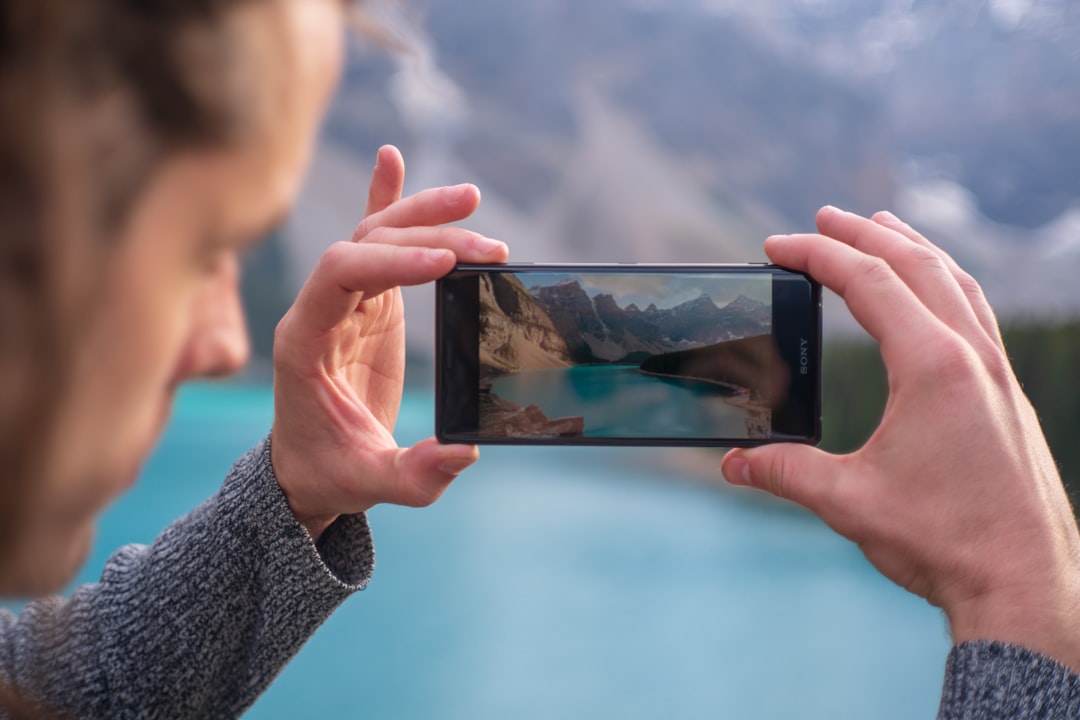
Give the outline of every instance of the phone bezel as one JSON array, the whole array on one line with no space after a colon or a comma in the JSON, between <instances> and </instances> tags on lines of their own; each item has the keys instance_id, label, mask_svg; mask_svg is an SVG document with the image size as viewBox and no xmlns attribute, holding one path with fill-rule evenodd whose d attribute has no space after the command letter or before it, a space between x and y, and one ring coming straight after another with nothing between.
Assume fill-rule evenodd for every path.
<instances>
[{"instance_id":1,"label":"phone bezel","mask_svg":"<svg viewBox=\"0 0 1080 720\"><path fill-rule=\"evenodd\" d=\"M436 283L435 435L443 443L499 445L747 447L780 442L818 443L821 435L821 285L805 274L772 264L620 264L517 263L501 265L459 265ZM787 404L773 410L773 432L769 438L693 438L511 437L486 437L454 430L473 418L472 425L478 425L479 387L479 283L474 281L478 273L488 272L525 273L533 272L638 273L760 273L773 275L773 312L772 327L781 360L791 373L792 382ZM806 312L796 312L790 308L802 308Z\"/></svg>"}]
</instances>

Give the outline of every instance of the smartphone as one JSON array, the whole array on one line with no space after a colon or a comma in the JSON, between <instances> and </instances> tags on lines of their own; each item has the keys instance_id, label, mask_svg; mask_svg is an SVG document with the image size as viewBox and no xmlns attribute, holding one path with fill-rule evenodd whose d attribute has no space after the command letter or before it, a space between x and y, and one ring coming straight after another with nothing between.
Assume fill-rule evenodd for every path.
<instances>
[{"instance_id":1,"label":"smartphone","mask_svg":"<svg viewBox=\"0 0 1080 720\"><path fill-rule=\"evenodd\" d=\"M821 286L806 275L772 265L607 265L519 264L511 265L460 265L436 284L436 436L445 443L506 444L748 446L774 442L816 443L820 436Z\"/></svg>"}]
</instances>

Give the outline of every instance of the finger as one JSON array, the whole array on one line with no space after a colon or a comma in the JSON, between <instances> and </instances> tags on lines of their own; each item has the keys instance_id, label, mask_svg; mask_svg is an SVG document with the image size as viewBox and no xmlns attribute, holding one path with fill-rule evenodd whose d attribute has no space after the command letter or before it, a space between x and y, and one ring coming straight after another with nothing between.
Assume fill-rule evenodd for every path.
<instances>
[{"instance_id":1,"label":"finger","mask_svg":"<svg viewBox=\"0 0 1080 720\"><path fill-rule=\"evenodd\" d=\"M774 263L807 273L842 297L856 320L880 345L887 365L906 347L933 347L944 324L933 316L884 260L861 252L850 245L819 235L770 236L765 243L765 252Z\"/></svg>"},{"instance_id":2,"label":"finger","mask_svg":"<svg viewBox=\"0 0 1080 720\"><path fill-rule=\"evenodd\" d=\"M480 204L480 194L475 185L464 184L455 186L427 189L398 201L366 217L357 227L353 234L352 241L357 242L364 241L373 230L383 227L435 226L460 221L472 215Z\"/></svg>"},{"instance_id":3,"label":"finger","mask_svg":"<svg viewBox=\"0 0 1080 720\"><path fill-rule=\"evenodd\" d=\"M381 211L401 199L404 185L405 173L404 161L399 150L391 145L385 145L378 150L376 163L372 176L365 213L365 217Z\"/></svg>"},{"instance_id":4,"label":"finger","mask_svg":"<svg viewBox=\"0 0 1080 720\"><path fill-rule=\"evenodd\" d=\"M837 512L844 512L833 501L838 480L838 458L812 446L795 444L774 444L751 449L740 449L729 451L722 460L721 471L729 483L739 486L753 487L805 507L831 525Z\"/></svg>"},{"instance_id":5,"label":"finger","mask_svg":"<svg viewBox=\"0 0 1080 720\"><path fill-rule=\"evenodd\" d=\"M391 490L386 502L413 507L424 507L435 502L458 475L476 462L479 457L478 447L471 445L442 445L433 438L429 438L408 449L395 451L392 463L381 468L381 472L385 473L382 486Z\"/></svg>"},{"instance_id":6,"label":"finger","mask_svg":"<svg viewBox=\"0 0 1080 720\"><path fill-rule=\"evenodd\" d=\"M824 207L817 214L817 223L821 233L847 244L864 253L883 259L929 311L963 336L969 338L984 330L967 297L959 286L953 273L939 253L912 240L907 236L870 219L829 207Z\"/></svg>"},{"instance_id":7,"label":"finger","mask_svg":"<svg viewBox=\"0 0 1080 720\"><path fill-rule=\"evenodd\" d=\"M329 331L350 316L363 300L400 285L418 285L433 281L449 272L455 264L455 254L449 250L418 247L397 247L370 243L360 244L341 242L330 247L320 260L297 297L292 310L298 323L316 333Z\"/></svg>"},{"instance_id":8,"label":"finger","mask_svg":"<svg viewBox=\"0 0 1080 720\"><path fill-rule=\"evenodd\" d=\"M1004 344L996 317L981 287L969 273L962 269L956 261L947 252L930 242L927 238L891 213L883 210L872 217L872 221L903 235L913 242L934 252L945 264L964 293L983 330L1000 349L1004 350Z\"/></svg>"},{"instance_id":9,"label":"finger","mask_svg":"<svg viewBox=\"0 0 1080 720\"><path fill-rule=\"evenodd\" d=\"M384 227L375 229L367 237L366 242L403 247L423 247L448 249L454 252L458 262L487 263L498 263L505 262L509 253L506 244L460 227L446 225L433 227L418 227L398 228Z\"/></svg>"}]
</instances>

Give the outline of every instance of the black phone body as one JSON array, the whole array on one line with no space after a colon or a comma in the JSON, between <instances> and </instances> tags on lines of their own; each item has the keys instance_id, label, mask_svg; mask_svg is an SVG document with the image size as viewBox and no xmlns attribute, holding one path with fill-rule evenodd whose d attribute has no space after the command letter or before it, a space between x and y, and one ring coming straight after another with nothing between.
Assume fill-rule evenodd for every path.
<instances>
[{"instance_id":1,"label":"black phone body","mask_svg":"<svg viewBox=\"0 0 1080 720\"><path fill-rule=\"evenodd\" d=\"M772 265L613 265L517 264L509 265L460 265L436 283L436 437L446 443L598 445L749 446L773 442L816 443L820 438L821 286L806 275Z\"/></svg>"}]
</instances>

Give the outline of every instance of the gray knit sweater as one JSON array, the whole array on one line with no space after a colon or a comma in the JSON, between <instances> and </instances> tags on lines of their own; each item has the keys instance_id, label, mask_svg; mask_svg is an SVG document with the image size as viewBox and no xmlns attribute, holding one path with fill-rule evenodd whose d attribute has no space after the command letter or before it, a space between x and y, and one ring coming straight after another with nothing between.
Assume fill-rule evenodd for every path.
<instances>
[{"instance_id":1,"label":"gray knit sweater","mask_svg":"<svg viewBox=\"0 0 1080 720\"><path fill-rule=\"evenodd\" d=\"M964 643L953 648L947 660L944 688L938 720L1040 720L1080 718L1080 677L1055 661L1024 648L999 642L980 641Z\"/></svg>"},{"instance_id":2,"label":"gray knit sweater","mask_svg":"<svg viewBox=\"0 0 1080 720\"><path fill-rule=\"evenodd\" d=\"M31 697L47 701L55 710L80 718L233 718L245 711L324 620L346 597L366 584L375 565L371 537L364 515L342 517L324 533L317 546L292 516L271 468L268 440L236 462L219 492L189 515L173 524L149 547L129 546L118 551L108 562L100 582L80 588L70 600L48 599L31 604L18 618L0 611L0 675ZM958 645L948 656L939 720L1037 720L1080 717L1080 678L1056 662L1019 647L989 641Z\"/></svg>"},{"instance_id":3,"label":"gray knit sweater","mask_svg":"<svg viewBox=\"0 0 1080 720\"><path fill-rule=\"evenodd\" d=\"M0 613L0 674L27 696L45 702L55 710L79 718L234 718L246 710L342 600L367 583L375 563L368 523L363 515L343 517L325 531L317 546L294 518L275 479L270 462L269 441L263 442L235 463L219 492L185 517L168 527L150 547L127 546L110 557L99 582L79 588L70 599L48 598L29 605L17 619L9 613Z\"/></svg>"}]
</instances>

